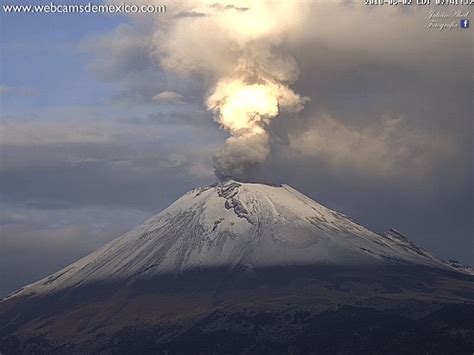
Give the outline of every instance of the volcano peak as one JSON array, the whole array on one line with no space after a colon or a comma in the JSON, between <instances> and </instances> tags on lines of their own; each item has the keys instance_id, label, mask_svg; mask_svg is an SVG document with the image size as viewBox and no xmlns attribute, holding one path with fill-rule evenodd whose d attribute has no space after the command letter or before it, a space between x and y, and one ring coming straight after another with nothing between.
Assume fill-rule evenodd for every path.
<instances>
[{"instance_id":1,"label":"volcano peak","mask_svg":"<svg viewBox=\"0 0 474 355\"><path fill-rule=\"evenodd\" d=\"M46 293L102 280L112 280L143 278L169 273L174 274L193 269L222 267L231 269L236 267L253 268L274 266L309 265L369 265L386 264L419 265L454 270L453 266L437 258L411 243L397 231L392 230L385 235L380 235L354 222L342 214L325 207L287 185L273 185L239 182L233 178L210 186L191 190L163 211L129 232L110 242L98 250L54 274L22 289L15 295Z\"/></svg>"}]
</instances>

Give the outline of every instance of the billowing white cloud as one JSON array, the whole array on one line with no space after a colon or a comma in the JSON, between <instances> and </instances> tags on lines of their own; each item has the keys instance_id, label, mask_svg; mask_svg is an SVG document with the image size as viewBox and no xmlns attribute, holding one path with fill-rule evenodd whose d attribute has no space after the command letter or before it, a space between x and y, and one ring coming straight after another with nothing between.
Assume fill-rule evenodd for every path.
<instances>
[{"instance_id":1,"label":"billowing white cloud","mask_svg":"<svg viewBox=\"0 0 474 355\"><path fill-rule=\"evenodd\" d=\"M202 83L206 89L195 94L214 115L215 121L234 138L228 141L225 148L215 155L215 167L219 177L245 177L245 171L266 159L271 152L273 119L285 111L297 113L302 120L311 121L313 113L302 112L303 105L320 114L326 109L320 93L334 92L334 101L346 99L344 90L351 92L356 87L372 92L392 95L393 103L382 103L376 95L368 99L378 110L377 114L364 119L367 128L376 125L381 115L400 116L407 93L394 92L400 87L400 79L389 72L404 74L409 81L418 81L410 87L423 86L432 88L436 77L443 82L443 86L452 87L466 81L464 68L470 65L470 46L459 45L461 41L469 41L468 31L433 31L425 27L430 7L397 7L365 6L361 3L298 1L277 2L271 1L210 1L177 2L168 7L166 14L153 17L133 16L135 27L145 34L137 43L142 43L146 37L145 53L163 72L177 74L176 81ZM415 127L419 135L428 136L433 133L438 141L450 140L440 132L423 131L423 122L432 119L423 116L404 120L407 126ZM439 150L445 149L448 156L453 148L448 144L440 144L434 151L439 152L434 156L444 156ZM379 171L388 171L387 162L364 157L373 164L381 163ZM163 97L153 97L160 102L178 99L162 92ZM285 122L289 134L295 135L291 119ZM425 161L428 153L418 150L412 154L420 154L419 159ZM347 117L341 121L349 131L356 125L347 124ZM457 64L451 71L442 69L451 65L454 57ZM225 162L225 158L240 159L241 166L238 162ZM371 154L370 149L363 149L358 154ZM293 89L294 85L300 85L301 95ZM148 0L137 0L133 3L145 4ZM374 83L379 75L384 82ZM124 39L117 39L119 48ZM384 71L389 74L383 76L378 73ZM243 153L255 151L251 156ZM374 150L377 140L374 136ZM254 149L249 148L258 142ZM113 36L107 40L115 41Z\"/></svg>"},{"instance_id":2,"label":"billowing white cloud","mask_svg":"<svg viewBox=\"0 0 474 355\"><path fill-rule=\"evenodd\" d=\"M237 6L229 2L215 3L205 3L190 2L177 14L202 14L198 16L175 16L175 21L156 27L153 35L154 55L163 69L186 75L197 73L208 78L211 84L205 99L206 107L214 113L214 117L221 127L231 135L224 148L215 155L214 166L218 178L245 178L248 169L264 161L270 152L270 147L267 127L282 111L295 112L301 111L304 103L309 99L296 94L290 87L298 78L299 70L296 62L289 51L282 46L282 36L296 26L292 20L297 19L300 7L290 3L271 4L266 2L245 2Z\"/></svg>"}]
</instances>

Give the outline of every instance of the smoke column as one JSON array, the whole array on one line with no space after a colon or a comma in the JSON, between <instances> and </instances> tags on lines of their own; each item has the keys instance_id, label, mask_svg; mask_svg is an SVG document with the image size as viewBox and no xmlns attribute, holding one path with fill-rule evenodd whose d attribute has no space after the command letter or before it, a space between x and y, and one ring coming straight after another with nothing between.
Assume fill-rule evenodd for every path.
<instances>
[{"instance_id":1,"label":"smoke column","mask_svg":"<svg viewBox=\"0 0 474 355\"><path fill-rule=\"evenodd\" d=\"M271 3L263 2L249 2L247 7L239 3L239 7L230 3L191 6L175 15L175 21L164 30L156 34L157 50L162 67L184 73L194 72L211 74L214 83L205 99L206 107L213 112L215 121L230 134L223 148L215 154L213 161L216 176L220 179L234 178L243 179L251 168L266 160L270 152L270 137L267 129L269 125L282 111L295 112L301 111L306 99L295 93L289 86L298 79L299 71L295 59L282 48L282 38L287 30L296 24L297 12L293 3L285 4Z\"/></svg>"},{"instance_id":2,"label":"smoke column","mask_svg":"<svg viewBox=\"0 0 474 355\"><path fill-rule=\"evenodd\" d=\"M302 105L305 100L291 90L286 84L290 80L289 73L281 77L281 71L274 73L265 70L265 63L258 61L259 53L258 52L250 58L241 57L232 76L220 78L206 102L208 108L214 112L215 120L232 135L226 142L225 147L214 156L214 167L217 177L221 179L232 178L242 179L251 167L264 161L270 152L269 136L266 129L272 119L276 118L282 110L292 111L296 112L302 109ZM296 63L288 57L287 63L291 63L289 69L296 70Z\"/></svg>"}]
</instances>

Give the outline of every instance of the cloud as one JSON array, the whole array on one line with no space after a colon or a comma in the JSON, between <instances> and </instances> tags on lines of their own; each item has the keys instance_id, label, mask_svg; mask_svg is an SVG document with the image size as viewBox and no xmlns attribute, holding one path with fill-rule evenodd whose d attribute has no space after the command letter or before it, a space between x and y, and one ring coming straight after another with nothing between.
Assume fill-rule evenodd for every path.
<instances>
[{"instance_id":1,"label":"cloud","mask_svg":"<svg viewBox=\"0 0 474 355\"><path fill-rule=\"evenodd\" d=\"M39 209L27 208L17 204L1 204L0 224L2 232L0 236L0 273L2 281L0 288L0 298L24 285L35 281L65 266L99 247L108 241L117 237L148 217L147 213L138 210L122 208L100 207L76 208L51 210L38 205Z\"/></svg>"},{"instance_id":2,"label":"cloud","mask_svg":"<svg viewBox=\"0 0 474 355\"><path fill-rule=\"evenodd\" d=\"M150 67L151 59L149 56L150 34L134 26L127 24L121 24L116 29L104 36L89 36L82 40L80 47L83 51L91 52L96 54L94 59L90 67L103 78L108 80L125 78L130 75L143 71Z\"/></svg>"},{"instance_id":3,"label":"cloud","mask_svg":"<svg viewBox=\"0 0 474 355\"><path fill-rule=\"evenodd\" d=\"M396 118L384 117L364 127L354 127L340 122L328 115L324 115L313 123L312 127L304 131L290 135L289 148L292 154L301 155L301 159L320 159L331 165L333 169L341 168L356 170L365 174L385 178L403 175L422 175L428 177L433 173L434 168L454 158L457 154L454 142L444 136L410 127L403 118Z\"/></svg>"},{"instance_id":4,"label":"cloud","mask_svg":"<svg viewBox=\"0 0 474 355\"><path fill-rule=\"evenodd\" d=\"M173 91L164 91L160 93L153 96L152 100L157 103L183 103L183 101L184 97L181 95Z\"/></svg>"},{"instance_id":5,"label":"cloud","mask_svg":"<svg viewBox=\"0 0 474 355\"><path fill-rule=\"evenodd\" d=\"M296 7L289 5L272 6L267 3L255 4L251 7L238 7L234 5L216 3L209 6L192 4L192 11L210 15L190 21L171 22L163 26L155 28L152 41L154 50L153 55L160 64L162 69L181 75L197 74L209 78L211 84L208 88L208 93L203 96L208 109L214 113L214 119L231 135L224 148L216 154L214 167L219 178L244 178L249 168L264 161L270 152L267 129L273 119L280 115L280 111L297 112L302 110L304 103L309 99L299 95L292 90L291 86L297 80L299 73L297 64L290 52L281 45L280 37L285 29L291 29L292 25L288 21L288 17L295 16ZM202 49L204 43L207 50Z\"/></svg>"},{"instance_id":6,"label":"cloud","mask_svg":"<svg viewBox=\"0 0 474 355\"><path fill-rule=\"evenodd\" d=\"M218 77L232 75L244 48L253 43L257 48L245 52L250 63L256 54L261 70L279 74L280 78L291 78L295 92L311 98L301 113L294 115L282 114L268 126L268 143L273 148L268 160L260 169L252 169L256 179L275 180L293 184L307 193L373 225L405 223L408 234L421 232L420 240L430 241L437 234L442 241L441 230L455 229L459 240L465 237L472 221L461 212L472 207L472 150L471 123L472 117L471 40L469 31L432 31L424 27L430 7L368 7L356 2L265 2L244 1L237 3L230 1L214 2L186 1L169 8L167 16L154 21L133 17L135 31L141 31L148 40L143 50L150 61L146 73L135 76L134 83L126 88L150 99L159 91L176 91L198 103L209 94ZM432 204L438 206L438 212L429 215L429 223L417 221L402 208L407 200L420 211L430 210ZM191 112L179 116L180 121L194 123L209 130L213 129L203 112L197 121ZM442 209L450 210L458 202L457 217L440 219ZM173 18L180 12L201 13L208 16ZM158 89L144 88L150 83L163 85ZM249 9L244 12L235 11L232 6ZM381 200L366 198L375 194L382 196ZM120 40L112 35L107 35L108 40ZM423 236L423 229L422 225L431 232ZM159 79L150 81L151 73ZM222 134L214 146L222 142ZM260 37L263 43L255 44Z\"/></svg>"},{"instance_id":7,"label":"cloud","mask_svg":"<svg viewBox=\"0 0 474 355\"><path fill-rule=\"evenodd\" d=\"M118 135L123 132L120 127L94 121L90 121L86 123L76 121L64 122L49 122L41 120L39 121L25 121L21 122L3 121L0 124L0 134L2 137L2 145L5 147L10 146L25 147L32 146L56 144L96 143L96 144L109 142L114 138L113 136Z\"/></svg>"},{"instance_id":8,"label":"cloud","mask_svg":"<svg viewBox=\"0 0 474 355\"><path fill-rule=\"evenodd\" d=\"M28 97L29 96L38 96L39 92L36 90L32 88L26 87L13 87L6 85L0 85L0 96L5 95L15 95Z\"/></svg>"},{"instance_id":9,"label":"cloud","mask_svg":"<svg viewBox=\"0 0 474 355\"><path fill-rule=\"evenodd\" d=\"M410 134L414 131L427 142L427 136L431 134L442 142L453 141L453 134L447 134L431 129L423 132L429 119L436 120L442 124L442 114L427 112L414 112L420 110L418 97L422 96L428 106L440 100L431 98L438 96L433 78L442 78L444 87L462 87L469 92L469 78L462 69L469 66L469 48L451 40L448 33L434 34L423 27L426 21L426 9L401 10L397 8L369 8L360 4L299 2L278 3L268 2L242 2L237 6L228 0L219 3L190 1L176 6L171 10L173 14L203 14L194 18L182 18L178 21L169 18L150 27L149 54L161 72L178 74L174 79L203 83L191 95L203 98L214 113L217 122L232 135L236 135L233 122L249 121L224 118L222 114L235 94L220 95L223 100L213 100L218 94L224 92L223 87L240 81L242 85L266 85L274 80L287 89L294 84L298 93L311 98L300 118L309 126L313 115L337 117L339 122L349 129L356 126L373 127L380 117L403 117ZM373 170L381 177L394 172L394 163L361 155L373 154L376 142L372 149L359 150L358 167L363 161L381 165ZM287 120L278 127L294 137L298 122ZM262 121L254 120L253 125L263 130L279 123L268 123L268 114ZM459 66L452 72L439 69L450 65L453 57L459 58ZM463 150L441 142L436 150ZM246 117L245 102L239 102L238 117ZM419 150L412 152L422 160L427 155ZM216 161L223 161L223 153L232 149L222 149ZM466 33L458 33L460 40L468 40ZM465 114L461 114L456 120L465 120ZM273 134L274 128L270 127L266 135ZM425 63L417 58L430 58ZM337 14L338 22L334 24L334 14ZM255 104L249 111L252 117ZM432 160L423 164L437 164ZM236 166L232 163L216 165ZM228 156L242 157L241 153ZM407 30L420 27L419 31ZM278 111L273 117L282 116ZM278 108L285 106L278 102ZM411 104L412 112L407 112ZM445 156L440 153L440 161Z\"/></svg>"},{"instance_id":10,"label":"cloud","mask_svg":"<svg viewBox=\"0 0 474 355\"><path fill-rule=\"evenodd\" d=\"M144 120L45 120L23 120L13 119L2 122L2 163L0 167L0 181L2 197L5 201L45 206L64 205L82 206L95 204L137 208L157 211L189 188L213 183L211 154L222 141L221 132L215 127L211 131L208 126L201 127L192 121L156 121L144 118Z\"/></svg>"},{"instance_id":11,"label":"cloud","mask_svg":"<svg viewBox=\"0 0 474 355\"><path fill-rule=\"evenodd\" d=\"M197 162L210 161L209 149L213 149L218 140L219 133L217 129L210 131L206 128L193 125L191 121L155 122L148 120L145 125L141 120L66 120L58 121L41 119L43 120L4 120L0 125L0 134L2 138L2 163L0 171L9 171L22 168L57 166L71 167L86 164L98 164L116 167L118 166L131 168L137 164L151 164L148 168L174 166L186 167L190 161ZM181 160L169 166L169 162L174 161L176 156L180 156Z\"/></svg>"},{"instance_id":12,"label":"cloud","mask_svg":"<svg viewBox=\"0 0 474 355\"><path fill-rule=\"evenodd\" d=\"M239 7L231 4L225 5L219 3L215 3L210 6L211 8L223 11L226 10L232 10L244 12L249 10L249 8L247 7Z\"/></svg>"},{"instance_id":13,"label":"cloud","mask_svg":"<svg viewBox=\"0 0 474 355\"><path fill-rule=\"evenodd\" d=\"M5 95L10 93L11 91L11 87L10 87L6 85L0 85L0 95Z\"/></svg>"},{"instance_id":14,"label":"cloud","mask_svg":"<svg viewBox=\"0 0 474 355\"><path fill-rule=\"evenodd\" d=\"M208 16L205 13L192 11L182 11L175 15L174 14L174 18L191 18L204 17Z\"/></svg>"},{"instance_id":15,"label":"cloud","mask_svg":"<svg viewBox=\"0 0 474 355\"><path fill-rule=\"evenodd\" d=\"M108 33L97 35L89 35L81 41L80 47L82 51L91 55L90 70L99 78L108 82L114 83L119 87L119 92L112 100L115 105L136 106L153 103L153 98L158 93L168 91L178 92L187 97L194 97L201 88L202 83L190 81L184 82L171 73L160 70L159 65L153 55L154 48L153 41L153 31L150 23L146 21L134 26L130 24L123 24Z\"/></svg>"},{"instance_id":16,"label":"cloud","mask_svg":"<svg viewBox=\"0 0 474 355\"><path fill-rule=\"evenodd\" d=\"M269 137L264 133L260 134L233 136L227 139L226 144L214 155L213 159L216 176L221 180L232 178L237 178L241 180L246 180L254 168L264 161L268 156L270 152Z\"/></svg>"}]
</instances>

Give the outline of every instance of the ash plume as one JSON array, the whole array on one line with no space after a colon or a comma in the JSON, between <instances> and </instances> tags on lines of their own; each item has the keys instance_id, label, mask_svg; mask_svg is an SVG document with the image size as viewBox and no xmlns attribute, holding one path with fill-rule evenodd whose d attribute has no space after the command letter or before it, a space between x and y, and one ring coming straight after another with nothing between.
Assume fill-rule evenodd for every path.
<instances>
[{"instance_id":1,"label":"ash plume","mask_svg":"<svg viewBox=\"0 0 474 355\"><path fill-rule=\"evenodd\" d=\"M177 20L155 35L157 46L156 51L163 67L184 74L197 73L211 77L211 88L204 100L206 107L213 113L215 121L230 135L222 149L216 153L213 160L215 173L219 179L235 178L244 179L250 169L266 160L270 152L270 136L267 129L271 122L282 112L297 112L303 109L303 105L308 99L297 94L289 87L298 79L299 70L295 59L285 50L283 38L286 30L295 25L295 6L286 4L271 5L266 2L250 3L244 7L225 2L219 4L191 6L183 11L206 14L206 16Z\"/></svg>"}]
</instances>

